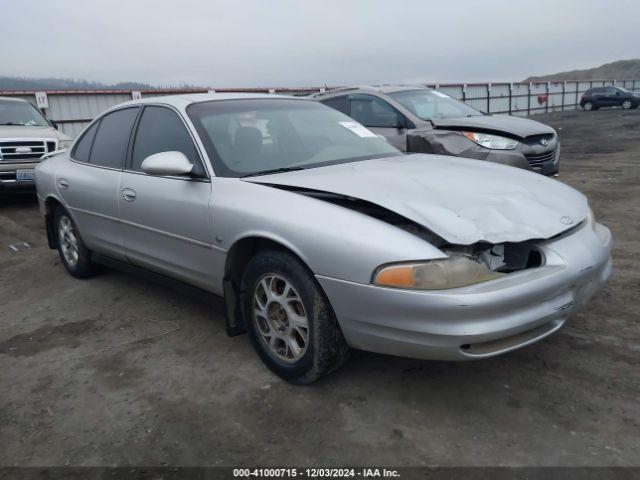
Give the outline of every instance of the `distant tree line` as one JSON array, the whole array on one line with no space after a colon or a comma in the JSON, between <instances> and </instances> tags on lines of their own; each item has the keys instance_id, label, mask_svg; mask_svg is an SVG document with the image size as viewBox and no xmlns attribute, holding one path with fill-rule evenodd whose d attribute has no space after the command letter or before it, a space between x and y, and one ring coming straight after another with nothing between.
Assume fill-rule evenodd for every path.
<instances>
[{"instance_id":1,"label":"distant tree line","mask_svg":"<svg viewBox=\"0 0 640 480\"><path fill-rule=\"evenodd\" d=\"M0 77L0 90L44 90L143 90L161 88L174 88L171 86L165 86L159 87L144 83L138 82L122 82L113 84L109 84L81 79L47 78L7 77ZM187 85L180 85L180 88L194 88L193 86Z\"/></svg>"}]
</instances>

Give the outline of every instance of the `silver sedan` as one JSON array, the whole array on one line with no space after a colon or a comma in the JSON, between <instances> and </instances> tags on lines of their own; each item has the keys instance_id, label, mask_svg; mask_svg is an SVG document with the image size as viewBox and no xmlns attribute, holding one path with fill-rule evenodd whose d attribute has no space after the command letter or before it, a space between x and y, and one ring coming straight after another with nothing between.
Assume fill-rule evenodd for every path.
<instances>
[{"instance_id":1,"label":"silver sedan","mask_svg":"<svg viewBox=\"0 0 640 480\"><path fill-rule=\"evenodd\" d=\"M93 121L68 150L39 164L36 174L37 192L51 248L57 248L68 273L80 278L90 277L96 263L114 264L177 280L225 299L229 334L248 332L256 350L270 369L288 381L308 383L338 367L348 357L349 347L396 355L427 359L466 360L495 356L538 341L561 328L568 317L602 287L610 272L612 239L609 230L596 222L585 197L563 183L512 167L460 158L420 154L404 155L375 134L343 114L311 100L280 96L211 94L153 98L118 105Z\"/></svg>"}]
</instances>

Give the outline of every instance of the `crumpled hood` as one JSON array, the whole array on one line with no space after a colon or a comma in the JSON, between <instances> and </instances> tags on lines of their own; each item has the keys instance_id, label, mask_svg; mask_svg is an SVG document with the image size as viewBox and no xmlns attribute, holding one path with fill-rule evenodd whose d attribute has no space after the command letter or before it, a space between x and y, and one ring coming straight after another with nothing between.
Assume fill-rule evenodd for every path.
<instances>
[{"instance_id":1,"label":"crumpled hood","mask_svg":"<svg viewBox=\"0 0 640 480\"><path fill-rule=\"evenodd\" d=\"M482 241L493 243L518 242L533 239L547 239L575 226L587 218L588 212L587 200L582 194L558 181L516 168L480 161L440 155L413 154L248 178L243 180L260 184L288 186L334 193L368 201L395 212L425 227L452 244L467 245Z\"/></svg>"},{"instance_id":2,"label":"crumpled hood","mask_svg":"<svg viewBox=\"0 0 640 480\"><path fill-rule=\"evenodd\" d=\"M467 128L477 131L484 131L488 133L497 133L504 132L522 139L531 135L550 134L555 134L554 129L539 122L525 118L515 116L503 115L478 115L480 116L453 118L435 118L431 120L436 128L453 128L457 130Z\"/></svg>"}]
</instances>

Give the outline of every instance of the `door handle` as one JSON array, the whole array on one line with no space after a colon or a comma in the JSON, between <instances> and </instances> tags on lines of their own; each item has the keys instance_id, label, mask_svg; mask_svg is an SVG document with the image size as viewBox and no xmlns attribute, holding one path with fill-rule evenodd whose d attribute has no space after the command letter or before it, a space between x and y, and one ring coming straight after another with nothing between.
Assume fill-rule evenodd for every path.
<instances>
[{"instance_id":1,"label":"door handle","mask_svg":"<svg viewBox=\"0 0 640 480\"><path fill-rule=\"evenodd\" d=\"M60 178L57 182L58 187L62 189L67 189L71 186L70 185L66 179L62 178Z\"/></svg>"},{"instance_id":2,"label":"door handle","mask_svg":"<svg viewBox=\"0 0 640 480\"><path fill-rule=\"evenodd\" d=\"M136 192L130 188L126 188L122 190L122 196L125 201L132 202L136 199Z\"/></svg>"}]
</instances>

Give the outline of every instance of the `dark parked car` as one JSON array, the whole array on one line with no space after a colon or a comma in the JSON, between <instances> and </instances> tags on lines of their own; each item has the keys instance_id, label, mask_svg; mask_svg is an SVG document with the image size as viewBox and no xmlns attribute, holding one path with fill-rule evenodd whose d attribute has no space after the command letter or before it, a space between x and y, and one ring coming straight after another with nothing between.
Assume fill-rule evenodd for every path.
<instances>
[{"instance_id":1,"label":"dark parked car","mask_svg":"<svg viewBox=\"0 0 640 480\"><path fill-rule=\"evenodd\" d=\"M636 109L640 103L640 95L634 93L624 88L615 86L599 87L591 88L584 93L580 101L580 105L585 111L596 110L602 107L621 107L624 109Z\"/></svg>"},{"instance_id":2,"label":"dark parked car","mask_svg":"<svg viewBox=\"0 0 640 480\"><path fill-rule=\"evenodd\" d=\"M348 115L361 124L378 134L383 136L394 146L405 152L431 153L485 160L535 171L547 175L557 174L559 167L560 144L554 128L526 118L506 115L489 115L475 109L439 91L417 86L373 86L335 89L312 95L315 99Z\"/></svg>"}]
</instances>

